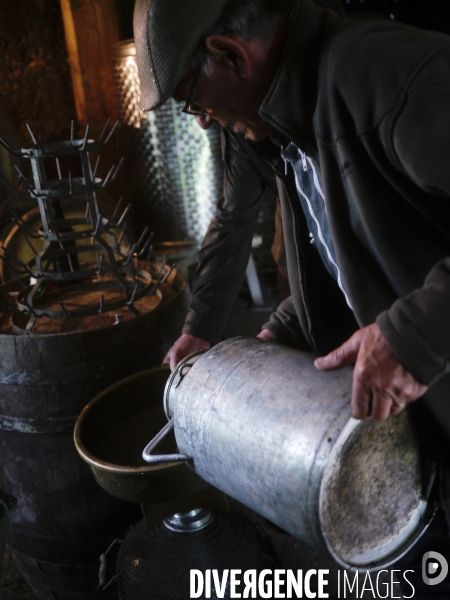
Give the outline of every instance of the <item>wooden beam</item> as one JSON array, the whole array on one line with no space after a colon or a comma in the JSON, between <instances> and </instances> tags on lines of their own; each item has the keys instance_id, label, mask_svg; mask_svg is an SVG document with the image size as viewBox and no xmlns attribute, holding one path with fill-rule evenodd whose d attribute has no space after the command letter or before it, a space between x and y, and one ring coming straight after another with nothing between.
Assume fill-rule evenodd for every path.
<instances>
[{"instance_id":1,"label":"wooden beam","mask_svg":"<svg viewBox=\"0 0 450 600\"><path fill-rule=\"evenodd\" d=\"M116 10L116 3L112 0L60 0L70 65L73 89L78 120L84 123L102 123L108 118L116 120L118 116L111 64L113 45L119 41L118 20Z\"/></svg>"}]
</instances>

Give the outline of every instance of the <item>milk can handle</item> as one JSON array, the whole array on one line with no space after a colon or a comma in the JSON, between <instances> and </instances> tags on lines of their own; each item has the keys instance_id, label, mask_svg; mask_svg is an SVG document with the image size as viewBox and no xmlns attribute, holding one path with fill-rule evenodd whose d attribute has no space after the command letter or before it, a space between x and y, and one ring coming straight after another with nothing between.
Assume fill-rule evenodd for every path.
<instances>
[{"instance_id":1,"label":"milk can handle","mask_svg":"<svg viewBox=\"0 0 450 600\"><path fill-rule=\"evenodd\" d=\"M142 456L145 461L151 464L164 464L176 462L184 462L189 460L189 456L185 454L170 454L154 455L150 453L174 427L174 419L172 418L163 428L148 444L143 451Z\"/></svg>"}]
</instances>

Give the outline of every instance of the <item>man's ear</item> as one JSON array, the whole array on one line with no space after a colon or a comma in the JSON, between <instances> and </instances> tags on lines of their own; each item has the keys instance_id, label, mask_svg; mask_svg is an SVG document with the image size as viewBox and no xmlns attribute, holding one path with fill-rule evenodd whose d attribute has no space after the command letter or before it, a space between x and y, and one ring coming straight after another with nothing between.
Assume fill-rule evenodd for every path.
<instances>
[{"instance_id":1,"label":"man's ear","mask_svg":"<svg viewBox=\"0 0 450 600\"><path fill-rule=\"evenodd\" d=\"M252 72L252 64L248 46L250 44L240 36L234 37L223 35L212 35L207 38L205 43L210 58L220 67L228 70L242 79L248 79Z\"/></svg>"}]
</instances>

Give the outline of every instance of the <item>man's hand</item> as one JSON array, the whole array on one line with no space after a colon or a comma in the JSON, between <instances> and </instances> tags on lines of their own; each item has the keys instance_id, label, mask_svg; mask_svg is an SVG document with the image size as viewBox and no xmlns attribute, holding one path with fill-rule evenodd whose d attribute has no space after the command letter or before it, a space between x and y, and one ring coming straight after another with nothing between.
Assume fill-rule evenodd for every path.
<instances>
[{"instance_id":1,"label":"man's hand","mask_svg":"<svg viewBox=\"0 0 450 600\"><path fill-rule=\"evenodd\" d=\"M261 331L256 337L265 341L271 341L275 338L274 337L268 330L264 329L261 330Z\"/></svg>"},{"instance_id":2,"label":"man's hand","mask_svg":"<svg viewBox=\"0 0 450 600\"><path fill-rule=\"evenodd\" d=\"M198 350L207 350L211 347L210 343L200 338L198 338L189 334L182 334L168 351L162 362L163 365L169 365L172 372L178 363L184 358L190 354Z\"/></svg>"},{"instance_id":3,"label":"man's hand","mask_svg":"<svg viewBox=\"0 0 450 600\"><path fill-rule=\"evenodd\" d=\"M419 398L427 391L428 387L418 382L400 363L375 322L364 328L359 330L341 346L326 356L316 359L315 365L318 370L335 370L354 363L352 399L351 403L353 416L359 419L367 419L372 418L378 421L382 421L393 415L400 413L407 403Z\"/></svg>"}]
</instances>

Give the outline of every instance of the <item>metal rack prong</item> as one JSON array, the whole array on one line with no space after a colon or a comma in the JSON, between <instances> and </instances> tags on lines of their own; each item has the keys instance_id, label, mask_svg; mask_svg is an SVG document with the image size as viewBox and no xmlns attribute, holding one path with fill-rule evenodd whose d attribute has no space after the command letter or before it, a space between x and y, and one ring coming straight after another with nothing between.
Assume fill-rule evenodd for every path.
<instances>
[{"instance_id":1,"label":"metal rack prong","mask_svg":"<svg viewBox=\"0 0 450 600\"><path fill-rule=\"evenodd\" d=\"M117 226L120 226L124 220L126 216L131 209L132 205L133 204L129 203L126 208L122 214L122 215L117 223Z\"/></svg>"},{"instance_id":2,"label":"metal rack prong","mask_svg":"<svg viewBox=\"0 0 450 600\"><path fill-rule=\"evenodd\" d=\"M26 126L29 132L31 137L34 144L37 145L43 154L47 154L47 153L39 141L34 134L29 124L27 123L26 122Z\"/></svg>"}]
</instances>

